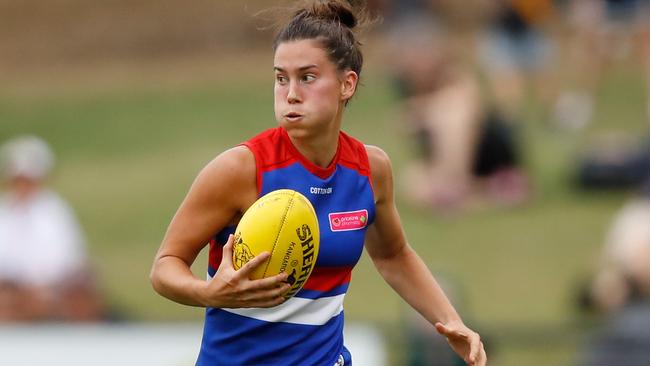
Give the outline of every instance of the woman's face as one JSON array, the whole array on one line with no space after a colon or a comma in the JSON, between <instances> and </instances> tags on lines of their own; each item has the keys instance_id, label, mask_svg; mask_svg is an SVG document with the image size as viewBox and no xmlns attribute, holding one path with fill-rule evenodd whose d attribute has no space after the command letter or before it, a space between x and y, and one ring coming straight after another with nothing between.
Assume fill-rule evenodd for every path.
<instances>
[{"instance_id":1,"label":"woman's face","mask_svg":"<svg viewBox=\"0 0 650 366\"><path fill-rule=\"evenodd\" d=\"M276 120L293 137L303 137L327 131L339 126L336 122L340 120L345 101L351 97L356 86L357 75L353 71L340 72L327 56L316 40L299 40L281 43L276 50L274 60L275 79L274 90L274 104Z\"/></svg>"}]
</instances>

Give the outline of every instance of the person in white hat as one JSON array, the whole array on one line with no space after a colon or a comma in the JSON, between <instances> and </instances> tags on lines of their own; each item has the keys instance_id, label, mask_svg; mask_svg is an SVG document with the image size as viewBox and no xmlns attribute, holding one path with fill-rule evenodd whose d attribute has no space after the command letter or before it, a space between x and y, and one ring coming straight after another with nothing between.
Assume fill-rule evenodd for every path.
<instances>
[{"instance_id":1,"label":"person in white hat","mask_svg":"<svg viewBox=\"0 0 650 366\"><path fill-rule=\"evenodd\" d=\"M21 136L6 142L0 148L0 176L7 189L0 196L0 321L71 320L92 320L100 317L102 307L93 277L89 269L86 255L84 235L71 207L57 194L46 187L46 180L54 165L54 156L48 145L42 140L33 136Z\"/></svg>"}]
</instances>

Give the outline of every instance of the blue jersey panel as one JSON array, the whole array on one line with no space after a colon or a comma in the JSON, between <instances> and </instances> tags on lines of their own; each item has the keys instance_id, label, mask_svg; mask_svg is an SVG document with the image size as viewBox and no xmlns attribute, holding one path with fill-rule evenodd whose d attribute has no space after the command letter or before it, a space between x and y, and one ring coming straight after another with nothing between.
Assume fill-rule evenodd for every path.
<instances>
[{"instance_id":1,"label":"blue jersey panel","mask_svg":"<svg viewBox=\"0 0 650 366\"><path fill-rule=\"evenodd\" d=\"M343 328L343 312L322 326L315 326L285 323L269 323L230 313L219 309L208 308L205 326L210 332L204 332L204 336L199 357L196 366L286 366L290 365L303 366L334 366L340 355L349 357L349 353L344 349L341 335Z\"/></svg>"},{"instance_id":2,"label":"blue jersey panel","mask_svg":"<svg viewBox=\"0 0 650 366\"><path fill-rule=\"evenodd\" d=\"M317 261L317 266L354 266L361 256L367 227L374 220L374 197L368 178L351 169L338 165L335 172L328 178L322 179L312 174L298 162L287 167L264 173L262 195L278 189L292 189L298 191L308 198L316 210L319 222L321 242L319 255ZM358 230L339 231L335 232L331 230L329 214L343 212L356 211L359 210L367 210L369 219L365 227Z\"/></svg>"}]
</instances>

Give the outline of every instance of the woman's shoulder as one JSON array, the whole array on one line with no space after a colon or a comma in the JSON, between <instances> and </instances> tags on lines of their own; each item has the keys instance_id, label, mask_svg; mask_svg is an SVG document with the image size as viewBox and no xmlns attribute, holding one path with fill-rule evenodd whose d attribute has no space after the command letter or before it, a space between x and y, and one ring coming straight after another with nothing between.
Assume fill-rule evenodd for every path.
<instances>
[{"instance_id":1,"label":"woman's shoulder","mask_svg":"<svg viewBox=\"0 0 650 366\"><path fill-rule=\"evenodd\" d=\"M214 158L208 163L207 167L216 168L229 168L236 167L242 165L247 165L254 162L254 156L251 150L247 146L243 145L237 145L222 152Z\"/></svg>"},{"instance_id":2,"label":"woman's shoulder","mask_svg":"<svg viewBox=\"0 0 650 366\"><path fill-rule=\"evenodd\" d=\"M373 145L365 145L366 150L368 157L371 174L371 179L377 200L379 200L386 196L392 189L392 168L389 156L383 149Z\"/></svg>"},{"instance_id":3,"label":"woman's shoulder","mask_svg":"<svg viewBox=\"0 0 650 366\"><path fill-rule=\"evenodd\" d=\"M251 190L256 193L256 168L255 159L253 154L248 147L241 145L231 148L221 153L208 163L199 174L197 180L202 186L211 191L218 189L222 191L240 191Z\"/></svg>"},{"instance_id":4,"label":"woman's shoulder","mask_svg":"<svg viewBox=\"0 0 650 366\"><path fill-rule=\"evenodd\" d=\"M384 150L377 146L373 145L365 145L365 149L367 153L368 158L371 169L373 172L378 170L383 171L390 168L391 165L389 156Z\"/></svg>"}]
</instances>

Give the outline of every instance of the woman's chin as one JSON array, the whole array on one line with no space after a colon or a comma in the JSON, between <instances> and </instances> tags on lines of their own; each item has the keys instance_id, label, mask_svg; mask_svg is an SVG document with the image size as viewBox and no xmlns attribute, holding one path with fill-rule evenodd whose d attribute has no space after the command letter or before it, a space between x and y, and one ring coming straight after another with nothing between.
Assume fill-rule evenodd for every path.
<instances>
[{"instance_id":1,"label":"woman's chin","mask_svg":"<svg viewBox=\"0 0 650 366\"><path fill-rule=\"evenodd\" d=\"M295 123L289 123L287 124L281 124L281 125L285 130L287 133L289 137L296 139L303 138L309 136L309 130L304 127L299 125Z\"/></svg>"}]
</instances>

